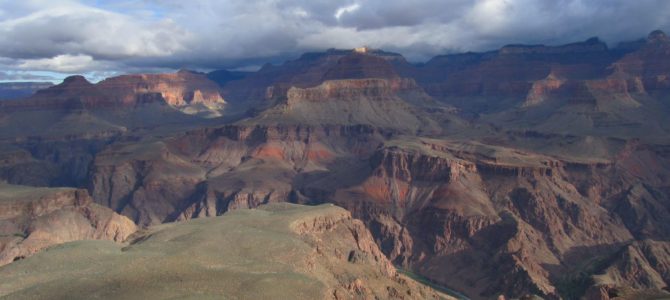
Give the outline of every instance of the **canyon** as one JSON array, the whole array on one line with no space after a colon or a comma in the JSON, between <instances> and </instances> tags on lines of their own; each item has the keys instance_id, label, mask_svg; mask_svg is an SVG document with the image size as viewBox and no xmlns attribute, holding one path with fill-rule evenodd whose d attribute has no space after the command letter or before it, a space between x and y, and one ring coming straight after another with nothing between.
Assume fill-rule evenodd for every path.
<instances>
[{"instance_id":1,"label":"canyon","mask_svg":"<svg viewBox=\"0 0 670 300\"><path fill-rule=\"evenodd\" d=\"M69 253L119 261L118 271L137 257L159 255L170 261L182 254L158 251L161 243L180 236L185 242L178 249L209 251L214 242L207 239L240 224L258 230L290 230L263 218L300 211L308 215L325 210L327 216L290 229L292 244L299 235L301 256L286 248L263 249L264 242L247 240L256 260L273 266L283 254L303 267L289 271L312 276L304 289L336 299L367 297L423 299L435 292L401 276L392 266L405 269L474 299L537 297L548 299L630 299L668 297L670 280L670 135L670 38L657 30L644 39L611 47L596 38L563 46L509 45L490 52L440 55L422 64L412 64L399 55L379 50L332 50L307 54L279 65L268 64L255 72L235 73L222 70L207 74L184 70L170 74L123 75L92 83L77 75L24 99L0 101L0 181L0 191L26 191L25 200L2 200L0 262L11 263L0 270L0 277L8 278L24 269L37 270L53 261L70 261ZM360 259L376 273L369 279L337 262ZM16 279L5 284L26 299L37 295ZM53 291L48 275L25 275L32 284ZM83 293L94 289L71 280L63 283ZM44 229L48 225L50 238L32 246ZM106 240L69 243L36 253L49 246L72 240ZM237 253L228 239L215 244ZM359 250L347 255L353 235ZM357 276L362 282L342 281Z\"/></svg>"}]
</instances>

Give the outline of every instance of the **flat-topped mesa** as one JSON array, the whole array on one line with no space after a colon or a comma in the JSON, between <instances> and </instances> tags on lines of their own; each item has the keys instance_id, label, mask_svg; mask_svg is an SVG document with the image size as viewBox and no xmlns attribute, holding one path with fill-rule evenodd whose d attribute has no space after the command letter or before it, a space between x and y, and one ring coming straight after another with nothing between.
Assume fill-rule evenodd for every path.
<instances>
[{"instance_id":1,"label":"flat-topped mesa","mask_svg":"<svg viewBox=\"0 0 670 300\"><path fill-rule=\"evenodd\" d=\"M541 54L545 55L550 54L585 53L594 52L606 52L608 49L607 45L598 38L594 37L582 42L574 43L558 46L532 45L520 45L516 44L504 46L500 51L500 54Z\"/></svg>"},{"instance_id":2,"label":"flat-topped mesa","mask_svg":"<svg viewBox=\"0 0 670 300\"><path fill-rule=\"evenodd\" d=\"M176 73L168 74L149 74L127 75L115 77L103 80L96 86L104 93L110 95L122 103L132 105L137 104L142 95L153 94L159 94L165 101L168 104L175 107L182 107L187 105L200 103L207 106L213 105L214 106L224 105L225 103L219 92L219 88L217 84L207 78L205 74L198 73L186 70L181 70Z\"/></svg>"},{"instance_id":3,"label":"flat-topped mesa","mask_svg":"<svg viewBox=\"0 0 670 300\"><path fill-rule=\"evenodd\" d=\"M278 68L285 69L286 75L282 75L279 79L266 88L265 99L283 99L292 88L308 88L319 87L329 81L352 81L362 79L385 79L394 80L401 79L392 64L392 60L396 59L395 56L402 58L401 56L384 52L367 52L363 53L356 51L330 50L324 54L306 54L297 61L290 63L306 62L311 59L311 55L318 57L321 63L316 66L310 67L304 73L298 74L291 74L292 70L287 65ZM339 88L347 89L348 87L340 85Z\"/></svg>"}]
</instances>

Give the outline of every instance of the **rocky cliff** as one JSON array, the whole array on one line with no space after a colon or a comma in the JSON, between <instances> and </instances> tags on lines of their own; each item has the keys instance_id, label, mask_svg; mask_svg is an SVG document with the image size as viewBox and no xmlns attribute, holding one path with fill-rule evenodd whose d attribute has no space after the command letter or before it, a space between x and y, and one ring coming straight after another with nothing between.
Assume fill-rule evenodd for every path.
<instances>
[{"instance_id":1,"label":"rocky cliff","mask_svg":"<svg viewBox=\"0 0 670 300\"><path fill-rule=\"evenodd\" d=\"M186 113L193 114L203 113L212 116L220 116L226 106L226 102L220 95L219 86L214 82L209 80L206 75L185 70L170 74L155 74L127 75L106 79L95 86L104 94L122 105L128 105L132 106L161 99L170 106L174 107Z\"/></svg>"},{"instance_id":2,"label":"rocky cliff","mask_svg":"<svg viewBox=\"0 0 670 300\"><path fill-rule=\"evenodd\" d=\"M95 204L85 190L80 190L64 188L59 189L37 188L0 184L0 266L29 257L50 246L78 240L108 240L116 242L123 242L137 229L135 224L125 217L119 215L108 208Z\"/></svg>"}]
</instances>

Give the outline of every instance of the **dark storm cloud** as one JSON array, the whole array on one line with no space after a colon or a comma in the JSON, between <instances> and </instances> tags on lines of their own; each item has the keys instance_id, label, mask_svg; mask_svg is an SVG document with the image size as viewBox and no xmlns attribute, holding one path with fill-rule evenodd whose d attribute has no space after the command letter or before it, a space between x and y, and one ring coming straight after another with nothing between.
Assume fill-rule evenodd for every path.
<instances>
[{"instance_id":1,"label":"dark storm cloud","mask_svg":"<svg viewBox=\"0 0 670 300\"><path fill-rule=\"evenodd\" d=\"M37 70L63 72L126 72L185 67L200 68L243 67L261 64L266 61L293 57L304 51L332 48L351 48L365 45L401 52L413 60L422 60L441 53L459 51L476 51L494 49L508 43L538 43L559 44L598 36L611 43L639 38L654 29L670 29L670 0L419 0L411 1L389 0L226 0L153 0L135 1L65 0L61 1L29 0L25 1L4 1L0 3L0 66L8 70Z\"/></svg>"}]
</instances>

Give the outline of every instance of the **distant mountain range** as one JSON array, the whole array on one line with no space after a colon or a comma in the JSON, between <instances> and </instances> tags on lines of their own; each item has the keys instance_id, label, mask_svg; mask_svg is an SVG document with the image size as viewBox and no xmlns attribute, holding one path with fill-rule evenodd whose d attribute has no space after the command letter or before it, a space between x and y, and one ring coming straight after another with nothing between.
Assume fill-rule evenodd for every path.
<instances>
[{"instance_id":1,"label":"distant mountain range","mask_svg":"<svg viewBox=\"0 0 670 300\"><path fill-rule=\"evenodd\" d=\"M38 90L45 89L53 85L53 83L47 82L0 82L0 100L6 100L23 98L29 96L33 94Z\"/></svg>"},{"instance_id":2,"label":"distant mountain range","mask_svg":"<svg viewBox=\"0 0 670 300\"><path fill-rule=\"evenodd\" d=\"M475 299L512 298L535 295L548 299L591 299L667 297L670 276L670 38L657 30L644 39L609 47L597 38L562 46L510 45L491 52L440 55L423 64L410 64L401 55L373 49L331 50L306 54L280 65L266 65L256 72L215 71L207 74L183 70L173 74L122 75L93 84L78 75L22 99L0 101L0 179L12 185L77 188L116 217L125 216L140 227L221 215L224 220L228 212L281 202L311 205L333 203L346 209L367 226L376 245L392 263ZM12 243L30 240L32 232L27 228ZM22 268L18 265L0 271L2 277ZM403 298L388 289L382 298ZM0 257L7 247L10 243L0 239ZM134 249L152 246L141 241ZM380 295L376 285L369 293Z\"/></svg>"}]
</instances>

